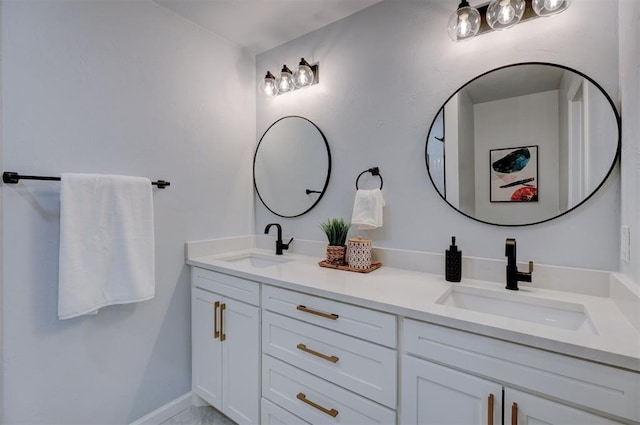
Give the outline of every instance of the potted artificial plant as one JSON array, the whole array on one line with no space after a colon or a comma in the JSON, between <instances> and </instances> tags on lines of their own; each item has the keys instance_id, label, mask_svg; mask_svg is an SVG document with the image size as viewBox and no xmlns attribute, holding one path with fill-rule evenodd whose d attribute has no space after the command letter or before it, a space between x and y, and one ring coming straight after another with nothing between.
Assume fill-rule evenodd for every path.
<instances>
[{"instance_id":1,"label":"potted artificial plant","mask_svg":"<svg viewBox=\"0 0 640 425\"><path fill-rule=\"evenodd\" d=\"M351 225L343 220L344 219L330 219L320 225L328 239L328 245L326 251L327 262L334 265L344 265L345 261L346 243L347 234Z\"/></svg>"}]
</instances>

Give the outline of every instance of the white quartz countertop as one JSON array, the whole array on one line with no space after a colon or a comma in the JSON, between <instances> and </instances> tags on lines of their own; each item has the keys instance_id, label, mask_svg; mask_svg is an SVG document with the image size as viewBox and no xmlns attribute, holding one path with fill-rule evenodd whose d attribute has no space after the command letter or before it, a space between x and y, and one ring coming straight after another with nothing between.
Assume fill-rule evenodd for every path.
<instances>
[{"instance_id":1,"label":"white quartz countertop","mask_svg":"<svg viewBox=\"0 0 640 425\"><path fill-rule=\"evenodd\" d=\"M465 279L455 284L445 281L444 276L383 266L370 273L357 273L320 267L318 263L322 258L287 253L276 257L271 250L251 249L220 254L187 258L187 264L283 288L300 291L398 315L458 329L542 349L640 372L640 334L611 298L538 288L534 285L520 285L520 291L507 291L502 283ZM503 300L517 302L542 300L583 305L593 331L565 329L506 317L496 314L483 313L438 303L450 290L477 288L494 293ZM252 265L248 262L234 262L227 259L239 258L250 254L288 261L263 267Z\"/></svg>"}]
</instances>

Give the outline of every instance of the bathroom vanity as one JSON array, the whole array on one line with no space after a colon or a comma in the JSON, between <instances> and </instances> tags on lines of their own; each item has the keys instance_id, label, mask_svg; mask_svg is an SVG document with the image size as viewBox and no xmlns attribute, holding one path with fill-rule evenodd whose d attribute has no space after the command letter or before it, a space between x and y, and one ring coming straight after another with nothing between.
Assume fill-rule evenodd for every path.
<instances>
[{"instance_id":1,"label":"bathroom vanity","mask_svg":"<svg viewBox=\"0 0 640 425\"><path fill-rule=\"evenodd\" d=\"M637 291L607 272L608 282L584 282L575 293L550 289L541 281L552 272L541 266L539 286L535 282L517 292L504 290L504 283L463 278L461 284L445 282L444 276L386 266L368 275L318 267L318 257L286 253L277 257L271 250L256 249L253 237L187 244L187 263L192 266L193 338L193 392L238 423L287 424L297 423L390 424L446 423L487 424L544 422L549 423L601 424L640 423L640 331L632 321L638 317ZM575 271L574 277L586 276L583 271ZM574 273L564 269L565 277Z\"/></svg>"}]
</instances>

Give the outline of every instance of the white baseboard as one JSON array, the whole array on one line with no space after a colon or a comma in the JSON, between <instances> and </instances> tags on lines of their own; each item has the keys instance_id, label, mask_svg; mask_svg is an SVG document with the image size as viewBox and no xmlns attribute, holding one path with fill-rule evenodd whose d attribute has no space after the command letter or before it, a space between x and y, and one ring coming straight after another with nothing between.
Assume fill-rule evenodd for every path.
<instances>
[{"instance_id":1,"label":"white baseboard","mask_svg":"<svg viewBox=\"0 0 640 425\"><path fill-rule=\"evenodd\" d=\"M193 392L192 401L192 406L197 407L210 406L210 404L202 398L196 394L194 393Z\"/></svg>"},{"instance_id":2,"label":"white baseboard","mask_svg":"<svg viewBox=\"0 0 640 425\"><path fill-rule=\"evenodd\" d=\"M130 425L157 425L169 419L177 414L193 405L194 394L190 392L166 404L131 423Z\"/></svg>"}]
</instances>

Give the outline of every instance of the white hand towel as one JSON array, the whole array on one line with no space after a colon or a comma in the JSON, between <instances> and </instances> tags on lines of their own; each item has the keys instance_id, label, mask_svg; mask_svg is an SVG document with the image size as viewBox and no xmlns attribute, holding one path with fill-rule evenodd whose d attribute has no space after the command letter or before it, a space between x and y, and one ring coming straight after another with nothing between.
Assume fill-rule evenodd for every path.
<instances>
[{"instance_id":1,"label":"white hand towel","mask_svg":"<svg viewBox=\"0 0 640 425\"><path fill-rule=\"evenodd\" d=\"M353 212L351 221L353 225L357 225L358 229L373 229L382 227L383 223L383 207L386 205L380 189L374 189L372 190L357 190L354 202Z\"/></svg>"},{"instance_id":2,"label":"white hand towel","mask_svg":"<svg viewBox=\"0 0 640 425\"><path fill-rule=\"evenodd\" d=\"M149 179L138 177L86 174L63 173L61 177L61 194L58 315L62 320L90 313L108 305L131 303L151 299L155 293L155 264L152 186Z\"/></svg>"}]
</instances>

